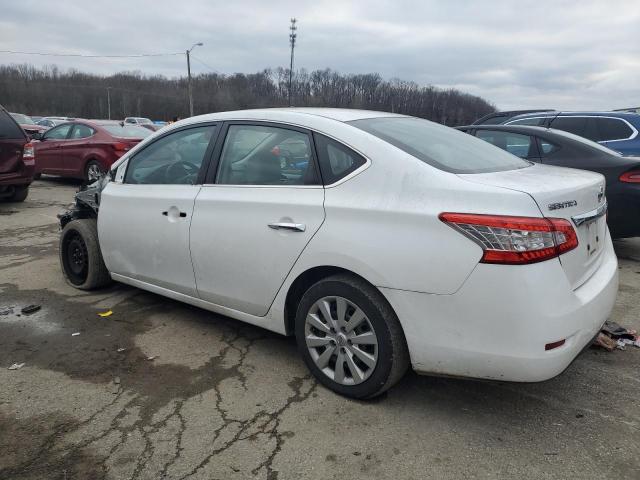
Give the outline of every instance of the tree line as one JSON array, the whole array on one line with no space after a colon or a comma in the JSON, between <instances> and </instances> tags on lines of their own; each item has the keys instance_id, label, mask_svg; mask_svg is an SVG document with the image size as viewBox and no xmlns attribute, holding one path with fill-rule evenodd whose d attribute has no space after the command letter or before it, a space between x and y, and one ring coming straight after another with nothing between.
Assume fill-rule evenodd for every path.
<instances>
[{"instance_id":1,"label":"tree line","mask_svg":"<svg viewBox=\"0 0 640 480\"><path fill-rule=\"evenodd\" d=\"M188 117L187 79L127 72L104 76L72 70L62 70L53 65L40 68L27 64L15 65L0 65L0 103L10 111L34 115L52 115L85 118L108 118L110 108L111 119L122 119L127 116L141 116L159 120ZM444 89L433 86L421 86L416 83L397 79L385 80L377 73L359 74L343 74L329 69L310 71L302 69L294 72L292 86L292 103L297 106L359 108L407 114L449 125L467 124L485 114L495 111L495 107L482 98L453 89ZM214 73L200 74L192 78L195 114L238 109L287 106L289 93L289 70L279 67L249 74L238 73L229 75Z\"/></svg>"}]
</instances>

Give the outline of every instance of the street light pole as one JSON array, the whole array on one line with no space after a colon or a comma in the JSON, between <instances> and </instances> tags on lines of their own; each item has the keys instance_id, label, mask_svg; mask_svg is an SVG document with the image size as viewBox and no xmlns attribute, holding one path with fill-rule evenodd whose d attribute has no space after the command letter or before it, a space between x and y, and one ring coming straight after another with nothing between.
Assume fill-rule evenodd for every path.
<instances>
[{"instance_id":1,"label":"street light pole","mask_svg":"<svg viewBox=\"0 0 640 480\"><path fill-rule=\"evenodd\" d=\"M111 120L111 108L110 95L110 91L111 87L107 87L107 94L108 112L108 119Z\"/></svg>"},{"instance_id":2,"label":"street light pole","mask_svg":"<svg viewBox=\"0 0 640 480\"><path fill-rule=\"evenodd\" d=\"M297 28L296 26L297 18L291 18L290 32L291 32L289 36L291 49L290 60L289 82L288 97L288 102L289 106L292 106L292 79L294 59L294 53L295 43L297 36L296 32Z\"/></svg>"},{"instance_id":3,"label":"street light pole","mask_svg":"<svg viewBox=\"0 0 640 480\"><path fill-rule=\"evenodd\" d=\"M190 116L194 116L193 102L192 87L191 73L190 64L190 52L197 46L203 46L202 41L193 45L190 49L186 50L186 54L188 74L188 88L189 106L189 110Z\"/></svg>"}]
</instances>

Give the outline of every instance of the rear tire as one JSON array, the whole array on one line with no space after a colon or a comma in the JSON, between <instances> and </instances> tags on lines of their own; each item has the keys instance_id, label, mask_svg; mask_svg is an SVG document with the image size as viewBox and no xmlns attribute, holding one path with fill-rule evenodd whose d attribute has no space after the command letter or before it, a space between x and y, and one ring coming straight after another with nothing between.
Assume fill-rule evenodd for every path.
<instances>
[{"instance_id":1,"label":"rear tire","mask_svg":"<svg viewBox=\"0 0 640 480\"><path fill-rule=\"evenodd\" d=\"M381 293L374 287L361 278L348 274L337 274L319 281L309 288L303 296L297 308L295 330L298 348L307 366L320 383L335 392L349 397L363 399L375 397L390 388L402 378L409 366L409 355L404 334L396 314Z\"/></svg>"},{"instance_id":2,"label":"rear tire","mask_svg":"<svg viewBox=\"0 0 640 480\"><path fill-rule=\"evenodd\" d=\"M29 186L15 186L14 191L12 195L8 197L8 201L11 202L22 202L27 198L29 190Z\"/></svg>"},{"instance_id":3,"label":"rear tire","mask_svg":"<svg viewBox=\"0 0 640 480\"><path fill-rule=\"evenodd\" d=\"M78 219L68 223L61 232L59 246L59 255L61 267L65 279L71 286L83 290L93 290L109 285L112 281L109 273L104 263L99 244L97 232L97 224L95 219Z\"/></svg>"}]
</instances>

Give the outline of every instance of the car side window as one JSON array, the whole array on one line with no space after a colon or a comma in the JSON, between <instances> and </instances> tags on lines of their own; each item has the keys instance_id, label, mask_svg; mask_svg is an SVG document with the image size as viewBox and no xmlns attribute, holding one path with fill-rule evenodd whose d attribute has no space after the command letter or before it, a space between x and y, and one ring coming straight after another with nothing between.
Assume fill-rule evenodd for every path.
<instances>
[{"instance_id":1,"label":"car side window","mask_svg":"<svg viewBox=\"0 0 640 480\"><path fill-rule=\"evenodd\" d=\"M629 138L634 133L627 123L619 119L613 118L603 118L594 118L597 138L592 139L595 141L601 141L624 140Z\"/></svg>"},{"instance_id":2,"label":"car side window","mask_svg":"<svg viewBox=\"0 0 640 480\"><path fill-rule=\"evenodd\" d=\"M181 130L159 138L129 159L123 183L132 184L183 184L190 185L195 184L204 160L205 154L214 135L216 128L215 124Z\"/></svg>"},{"instance_id":3,"label":"car side window","mask_svg":"<svg viewBox=\"0 0 640 480\"><path fill-rule=\"evenodd\" d=\"M539 126L543 124L547 117L537 117L533 118L525 118L508 122L506 123L509 125L516 125L535 126Z\"/></svg>"},{"instance_id":4,"label":"car side window","mask_svg":"<svg viewBox=\"0 0 640 480\"><path fill-rule=\"evenodd\" d=\"M521 158L526 158L537 157L536 151L532 137L526 135L503 131L487 130L478 130L476 134L477 137L488 142Z\"/></svg>"},{"instance_id":5,"label":"car side window","mask_svg":"<svg viewBox=\"0 0 640 480\"><path fill-rule=\"evenodd\" d=\"M312 156L309 136L305 133L291 129L260 125L230 125L222 149L216 180L216 184L239 185L313 185L318 183Z\"/></svg>"},{"instance_id":6,"label":"car side window","mask_svg":"<svg viewBox=\"0 0 640 480\"><path fill-rule=\"evenodd\" d=\"M87 138L93 135L96 132L92 128L82 124L76 124L73 128L70 138L73 139L80 139Z\"/></svg>"},{"instance_id":7,"label":"car side window","mask_svg":"<svg viewBox=\"0 0 640 480\"><path fill-rule=\"evenodd\" d=\"M585 136L585 132L587 127L587 117L576 117L558 117L550 124L551 128L557 129L569 132L579 136Z\"/></svg>"},{"instance_id":8,"label":"car side window","mask_svg":"<svg viewBox=\"0 0 640 480\"><path fill-rule=\"evenodd\" d=\"M314 139L316 146L322 177L325 185L329 185L334 183L348 175L366 163L365 158L351 149L340 143L321 134L314 133Z\"/></svg>"},{"instance_id":9,"label":"car side window","mask_svg":"<svg viewBox=\"0 0 640 480\"><path fill-rule=\"evenodd\" d=\"M45 133L44 138L54 140L66 139L69 132L73 124L64 124L49 130Z\"/></svg>"}]
</instances>

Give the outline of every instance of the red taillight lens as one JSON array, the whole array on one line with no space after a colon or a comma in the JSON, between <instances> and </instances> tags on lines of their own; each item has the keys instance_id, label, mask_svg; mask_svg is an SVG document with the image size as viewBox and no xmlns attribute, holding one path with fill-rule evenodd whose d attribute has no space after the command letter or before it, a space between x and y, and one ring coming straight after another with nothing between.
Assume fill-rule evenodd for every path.
<instances>
[{"instance_id":1,"label":"red taillight lens","mask_svg":"<svg viewBox=\"0 0 640 480\"><path fill-rule=\"evenodd\" d=\"M631 183L640 183L640 170L636 169L637 170L633 170L623 173L619 178L620 182Z\"/></svg>"},{"instance_id":2,"label":"red taillight lens","mask_svg":"<svg viewBox=\"0 0 640 480\"><path fill-rule=\"evenodd\" d=\"M479 244L483 249L482 263L505 264L530 264L556 257L577 247L578 241L576 233L570 222L564 219L489 215L454 213L441 213L439 218Z\"/></svg>"},{"instance_id":3,"label":"red taillight lens","mask_svg":"<svg viewBox=\"0 0 640 480\"><path fill-rule=\"evenodd\" d=\"M117 152L125 152L129 150L131 148L129 144L121 142L116 142L118 143L113 143L112 146Z\"/></svg>"},{"instance_id":4,"label":"red taillight lens","mask_svg":"<svg viewBox=\"0 0 640 480\"><path fill-rule=\"evenodd\" d=\"M30 163L34 162L35 158L35 153L33 145L34 144L28 143L24 145L22 158L23 162Z\"/></svg>"}]
</instances>

